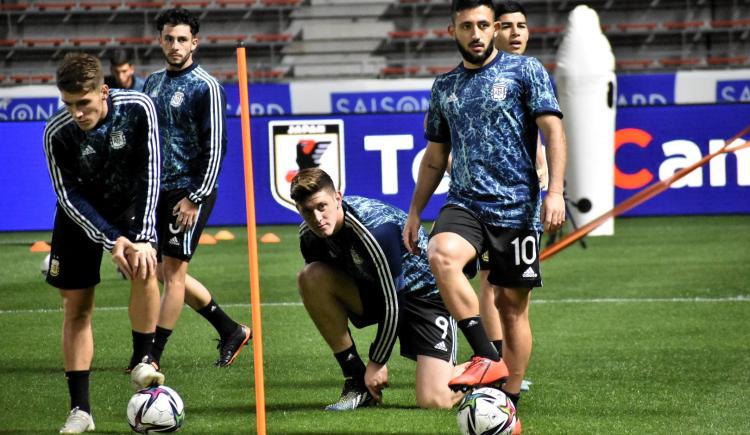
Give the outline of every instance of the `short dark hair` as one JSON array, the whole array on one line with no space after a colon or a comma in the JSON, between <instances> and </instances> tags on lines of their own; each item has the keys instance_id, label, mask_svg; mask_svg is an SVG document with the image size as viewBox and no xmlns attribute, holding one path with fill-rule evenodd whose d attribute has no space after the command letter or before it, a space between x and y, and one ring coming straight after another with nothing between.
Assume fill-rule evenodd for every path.
<instances>
[{"instance_id":1,"label":"short dark hair","mask_svg":"<svg viewBox=\"0 0 750 435\"><path fill-rule=\"evenodd\" d=\"M297 203L302 203L310 197L321 191L327 190L331 192L336 192L335 186L331 178L326 172L319 168L309 168L300 170L296 176L292 179L290 187L290 197Z\"/></svg>"},{"instance_id":2,"label":"short dark hair","mask_svg":"<svg viewBox=\"0 0 750 435\"><path fill-rule=\"evenodd\" d=\"M110 66L114 67L119 66L126 64L132 64L130 53L124 49L115 49L112 53L109 59L110 61Z\"/></svg>"},{"instance_id":3,"label":"short dark hair","mask_svg":"<svg viewBox=\"0 0 750 435\"><path fill-rule=\"evenodd\" d=\"M87 92L100 89L103 83L103 75L101 63L97 57L86 53L78 52L72 52L65 55L56 72L56 84L59 90L66 92L73 93Z\"/></svg>"},{"instance_id":4,"label":"short dark hair","mask_svg":"<svg viewBox=\"0 0 750 435\"><path fill-rule=\"evenodd\" d=\"M455 14L462 11L467 9L471 9L483 6L487 7L494 12L495 10L492 0L452 0L451 13L452 18L455 17Z\"/></svg>"},{"instance_id":5,"label":"short dark hair","mask_svg":"<svg viewBox=\"0 0 750 435\"><path fill-rule=\"evenodd\" d=\"M521 13L524 17L528 17L526 11L522 4L516 1L503 1L498 4L496 10L496 17L500 17L502 15L510 13Z\"/></svg>"},{"instance_id":6,"label":"short dark hair","mask_svg":"<svg viewBox=\"0 0 750 435\"><path fill-rule=\"evenodd\" d=\"M161 12L156 18L156 28L159 33L161 33L165 25L169 25L174 26L183 24L185 25L189 25L193 36L197 35L200 27L200 23L197 17L189 11L183 8L173 8Z\"/></svg>"}]
</instances>

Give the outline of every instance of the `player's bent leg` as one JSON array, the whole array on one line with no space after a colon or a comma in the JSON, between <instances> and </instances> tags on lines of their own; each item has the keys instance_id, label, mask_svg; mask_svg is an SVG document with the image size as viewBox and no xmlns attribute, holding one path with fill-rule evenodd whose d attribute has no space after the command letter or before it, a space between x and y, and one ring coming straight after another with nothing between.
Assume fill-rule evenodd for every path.
<instances>
[{"instance_id":1,"label":"player's bent leg","mask_svg":"<svg viewBox=\"0 0 750 435\"><path fill-rule=\"evenodd\" d=\"M499 311L496 307L496 295L494 286L487 281L489 271L482 270L480 273L480 283L479 304L480 316L488 337L490 341L495 342L503 339L503 334Z\"/></svg>"},{"instance_id":2,"label":"player's bent leg","mask_svg":"<svg viewBox=\"0 0 750 435\"><path fill-rule=\"evenodd\" d=\"M353 279L339 270L322 262L313 262L305 266L299 273L297 278L299 291L305 308L318 329L321 335L334 353L341 352L352 345L352 341L348 331L348 312L362 315L362 305L356 285Z\"/></svg>"},{"instance_id":3,"label":"player's bent leg","mask_svg":"<svg viewBox=\"0 0 750 435\"><path fill-rule=\"evenodd\" d=\"M503 353L510 375L503 388L505 391L515 394L519 393L532 350L532 334L528 314L530 298L530 289L506 288L500 287L497 302L502 307L501 318L505 337L503 343Z\"/></svg>"},{"instance_id":4,"label":"player's bent leg","mask_svg":"<svg viewBox=\"0 0 750 435\"><path fill-rule=\"evenodd\" d=\"M417 355L416 380L416 397L417 403L420 408L431 409L448 409L454 406L463 397L463 393L459 392L455 392L448 387L448 381L456 375L460 374L463 370L463 363L458 370L449 362L434 357L423 355Z\"/></svg>"},{"instance_id":5,"label":"player's bent leg","mask_svg":"<svg viewBox=\"0 0 750 435\"><path fill-rule=\"evenodd\" d=\"M153 276L143 280L134 278L131 282L131 289L129 307L129 314L132 330L145 333L153 333L155 330L160 308L160 294L157 279Z\"/></svg>"},{"instance_id":6,"label":"player's bent leg","mask_svg":"<svg viewBox=\"0 0 750 435\"><path fill-rule=\"evenodd\" d=\"M158 322L159 326L166 329L173 330L176 325L185 302L185 289L186 277L189 263L177 258L171 257L164 255L163 260L164 286L164 293L162 299Z\"/></svg>"},{"instance_id":7,"label":"player's bent leg","mask_svg":"<svg viewBox=\"0 0 750 435\"><path fill-rule=\"evenodd\" d=\"M62 346L65 371L89 370L93 356L94 346L92 328L92 320L94 305L94 287L77 290L59 290L63 300L63 308L64 314L62 336Z\"/></svg>"},{"instance_id":8,"label":"player's bent leg","mask_svg":"<svg viewBox=\"0 0 750 435\"><path fill-rule=\"evenodd\" d=\"M428 257L431 269L435 277L441 295L449 311L456 320L461 320L472 316L476 316L479 312L479 303L475 292L469 281L463 273L464 266L476 256L476 250L467 240L455 233L445 232L434 235L430 240L428 246Z\"/></svg>"}]
</instances>

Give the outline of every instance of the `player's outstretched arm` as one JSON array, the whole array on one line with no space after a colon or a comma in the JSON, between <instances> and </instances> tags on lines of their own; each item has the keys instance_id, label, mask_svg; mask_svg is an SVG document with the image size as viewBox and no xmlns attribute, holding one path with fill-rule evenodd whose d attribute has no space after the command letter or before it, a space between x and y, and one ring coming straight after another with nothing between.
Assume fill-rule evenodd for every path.
<instances>
[{"instance_id":1,"label":"player's outstretched arm","mask_svg":"<svg viewBox=\"0 0 750 435\"><path fill-rule=\"evenodd\" d=\"M565 170L567 155L565 134L561 119L557 116L550 114L538 116L536 121L538 126L542 131L547 143L546 151L547 157L549 182L547 194L542 205L541 214L541 220L545 231L552 232L559 230L565 220L565 204L563 195Z\"/></svg>"},{"instance_id":2,"label":"player's outstretched arm","mask_svg":"<svg viewBox=\"0 0 750 435\"><path fill-rule=\"evenodd\" d=\"M450 149L448 145L429 141L428 145L420 165L418 176L414 192L409 209L408 218L403 231L403 240L406 247L411 253L418 253L418 240L419 228L421 224L421 213L441 181L446 170Z\"/></svg>"}]
</instances>

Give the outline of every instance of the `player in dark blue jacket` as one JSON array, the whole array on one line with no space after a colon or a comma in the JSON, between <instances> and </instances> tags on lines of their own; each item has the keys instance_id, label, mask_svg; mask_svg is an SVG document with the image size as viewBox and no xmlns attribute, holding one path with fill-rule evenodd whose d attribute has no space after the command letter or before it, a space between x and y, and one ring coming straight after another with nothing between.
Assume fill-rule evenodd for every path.
<instances>
[{"instance_id":1,"label":"player in dark blue jacket","mask_svg":"<svg viewBox=\"0 0 750 435\"><path fill-rule=\"evenodd\" d=\"M382 389L388 386L387 362L398 337L400 341L402 355L417 361L416 378L416 394L418 406L426 408L450 408L462 395L451 391L447 384L452 375L462 370L454 367L456 347L455 324L441 300L425 254L411 255L400 239L406 215L403 211L379 201L353 196L343 199L328 175L319 168L302 169L291 182L291 196L304 220L300 228L300 246L306 265L298 276L298 284L306 310L331 349L344 374L345 384L339 400L325 409L332 410L347 410L370 405L382 400ZM365 365L361 359L348 329L349 320L357 329L377 324L377 332L369 351L369 362ZM423 230L420 234L420 243L426 248L427 238Z\"/></svg>"},{"instance_id":2,"label":"player in dark blue jacket","mask_svg":"<svg viewBox=\"0 0 750 435\"><path fill-rule=\"evenodd\" d=\"M133 351L139 360L147 356L154 334L159 308L159 291L156 276L156 252L152 245L156 242L155 217L161 168L157 118L152 101L145 95L135 91L110 90L103 83L101 64L95 57L81 53L72 53L65 56L57 71L57 84L65 107L48 120L44 133L44 147L51 179L57 201L47 282L58 288L63 300L64 313L62 343L65 371L71 399L71 411L60 433L78 433L95 430L89 400L89 378L93 353L92 315L96 285L100 282L99 270L103 252L110 252L113 260L131 282L129 313L133 332ZM146 360L146 365L133 373L133 380L144 386L153 383L163 383L164 377Z\"/></svg>"},{"instance_id":3,"label":"player in dark blue jacket","mask_svg":"<svg viewBox=\"0 0 750 435\"><path fill-rule=\"evenodd\" d=\"M204 286L188 274L188 264L194 254L217 197L217 182L227 143L225 107L226 101L222 85L194 61L193 54L197 47L198 19L184 8L165 10L157 16L156 23L160 43L167 65L147 78L144 90L154 101L159 119L164 164L163 168L160 200L157 212L157 230L159 234L159 267L164 283L164 293L152 354L158 361L186 303L208 320L220 335L218 367L226 367L233 363L243 346L250 339L251 333L249 328L234 321L221 309Z\"/></svg>"}]
</instances>

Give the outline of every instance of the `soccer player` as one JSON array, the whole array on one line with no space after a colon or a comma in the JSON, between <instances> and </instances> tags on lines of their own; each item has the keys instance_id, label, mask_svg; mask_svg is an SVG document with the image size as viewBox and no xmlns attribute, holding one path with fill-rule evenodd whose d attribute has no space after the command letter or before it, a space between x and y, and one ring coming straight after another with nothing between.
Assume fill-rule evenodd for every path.
<instances>
[{"instance_id":1,"label":"soccer player","mask_svg":"<svg viewBox=\"0 0 750 435\"><path fill-rule=\"evenodd\" d=\"M111 88L128 89L142 92L144 87L145 80L141 77L135 74L135 67L131 60L130 56L125 49L115 49L110 57L110 69L111 75L105 77L104 82Z\"/></svg>"},{"instance_id":2,"label":"soccer player","mask_svg":"<svg viewBox=\"0 0 750 435\"><path fill-rule=\"evenodd\" d=\"M211 323L220 335L218 360L214 364L220 368L231 365L251 336L250 328L234 321L220 307L201 283L187 273L189 264L217 197L217 181L226 149L226 133L225 96L222 86L194 61L193 55L198 46L199 20L192 14L183 8L167 9L157 16L156 23L160 43L167 65L147 78L144 90L153 100L158 114L164 162L161 190L157 214L157 229L159 236L159 274L164 283L164 291L152 354L158 361L186 303ZM131 360L131 367L137 361Z\"/></svg>"},{"instance_id":3,"label":"soccer player","mask_svg":"<svg viewBox=\"0 0 750 435\"><path fill-rule=\"evenodd\" d=\"M398 336L402 355L416 361L416 403L423 408L451 408L460 398L462 394L451 391L447 385L449 379L463 369L454 367L456 347L455 324L440 297L425 254L411 255L402 243L401 234L407 215L397 208L375 200L353 196L344 199L336 189L329 175L319 168L302 169L291 181L291 197L304 220L300 227L300 248L306 264L298 275L298 285L305 308L337 360L345 378L343 390L337 402L326 407L327 410L349 410L374 404L382 400L382 390L388 386L387 363ZM349 321L357 328L378 324L377 332L369 351L369 360L366 365L361 359L348 328ZM421 230L417 244L426 249L427 235Z\"/></svg>"},{"instance_id":4,"label":"soccer player","mask_svg":"<svg viewBox=\"0 0 750 435\"><path fill-rule=\"evenodd\" d=\"M89 398L89 379L94 349L92 329L95 289L100 280L99 272L103 251L109 252L114 262L131 282L129 313L132 330L138 333L133 342L134 352L139 360L147 358L133 370L132 379L139 387L163 383L165 377L150 364L148 352L155 330L159 309L159 289L155 274L156 253L152 245L156 241L155 210L159 188L161 167L157 119L153 104L146 95L134 91L111 90L104 84L101 64L97 58L83 53L71 53L66 55L56 71L56 82L65 106L48 120L44 133L45 154L57 201L47 282L58 289L63 301L62 350L72 409L60 433L81 433L95 429Z\"/></svg>"},{"instance_id":5,"label":"soccer player","mask_svg":"<svg viewBox=\"0 0 750 435\"><path fill-rule=\"evenodd\" d=\"M521 385L531 352L531 331L528 319L528 307L531 289L542 284L539 266L538 244L541 231L556 231L564 221L563 178L565 162L565 141L560 112L548 75L538 60L497 50L493 43L494 33L499 30L491 0L455 0L452 5L452 17L449 30L464 61L455 69L436 78L432 89L425 134L428 144L420 169L403 236L406 245L412 253L420 249L416 242L420 224L420 214L442 178L450 152L454 158L447 201L435 223L427 250L430 263L443 299L475 353L465 372L450 381L451 389L463 389L505 381L502 388L514 402L518 401ZM462 270L483 251L487 251L490 267L489 282L497 287L495 293L504 332L503 362L489 340L481 323L478 299ZM544 202L540 204L540 188L534 165L538 127L546 138L549 169L549 188Z\"/></svg>"}]
</instances>

